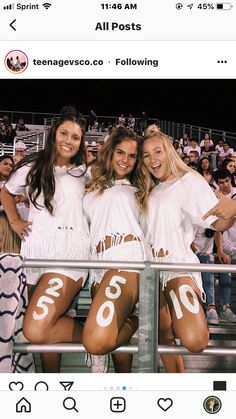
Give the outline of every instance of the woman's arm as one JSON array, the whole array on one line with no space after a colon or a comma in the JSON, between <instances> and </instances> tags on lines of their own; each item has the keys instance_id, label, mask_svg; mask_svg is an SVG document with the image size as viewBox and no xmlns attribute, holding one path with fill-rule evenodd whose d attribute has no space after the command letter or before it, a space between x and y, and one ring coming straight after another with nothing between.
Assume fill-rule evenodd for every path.
<instances>
[{"instance_id":1,"label":"woman's arm","mask_svg":"<svg viewBox=\"0 0 236 419\"><path fill-rule=\"evenodd\" d=\"M4 185L1 191L1 201L7 216L10 224L12 228L19 236L22 240L25 236L28 236L31 231L31 229L29 226L33 223L25 221L21 219L19 214L17 211L16 204L15 195L11 194L8 190Z\"/></svg>"},{"instance_id":2,"label":"woman's arm","mask_svg":"<svg viewBox=\"0 0 236 419\"><path fill-rule=\"evenodd\" d=\"M235 220L234 219L230 219L226 220L222 218L218 218L215 222L212 223L212 227L217 231L222 232L229 229L233 224Z\"/></svg>"},{"instance_id":3,"label":"woman's arm","mask_svg":"<svg viewBox=\"0 0 236 419\"><path fill-rule=\"evenodd\" d=\"M205 219L211 215L214 215L224 220L228 220L236 217L236 201L233 200L226 197L221 197L218 203L202 217Z\"/></svg>"}]
</instances>

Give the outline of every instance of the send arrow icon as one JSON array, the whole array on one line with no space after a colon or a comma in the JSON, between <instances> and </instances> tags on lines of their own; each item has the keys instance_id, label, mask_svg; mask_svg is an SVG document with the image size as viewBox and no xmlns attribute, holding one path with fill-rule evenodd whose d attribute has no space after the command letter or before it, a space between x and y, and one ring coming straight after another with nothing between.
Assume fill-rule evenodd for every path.
<instances>
[{"instance_id":1,"label":"send arrow icon","mask_svg":"<svg viewBox=\"0 0 236 419\"><path fill-rule=\"evenodd\" d=\"M64 382L60 381L59 383L62 385L65 391L69 391L72 387L74 383L75 382L69 381L71 382Z\"/></svg>"}]
</instances>

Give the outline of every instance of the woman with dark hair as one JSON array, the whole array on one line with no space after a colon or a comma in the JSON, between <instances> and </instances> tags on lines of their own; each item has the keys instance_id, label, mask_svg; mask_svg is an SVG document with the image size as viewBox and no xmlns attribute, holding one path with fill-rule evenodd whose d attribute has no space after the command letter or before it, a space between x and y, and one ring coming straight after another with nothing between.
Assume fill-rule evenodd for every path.
<instances>
[{"instance_id":1,"label":"woman with dark hair","mask_svg":"<svg viewBox=\"0 0 236 419\"><path fill-rule=\"evenodd\" d=\"M0 190L9 177L13 169L14 165L14 160L12 156L10 155L5 155L7 154L0 156Z\"/></svg>"},{"instance_id":2,"label":"woman with dark hair","mask_svg":"<svg viewBox=\"0 0 236 419\"><path fill-rule=\"evenodd\" d=\"M20 239L16 233L12 229L8 221L7 217L3 208L1 204L1 198L0 201L0 252L11 253L18 253L20 249ZM0 156L0 191L4 185L9 177L13 169L14 165L14 161L12 156L8 155Z\"/></svg>"},{"instance_id":3,"label":"woman with dark hair","mask_svg":"<svg viewBox=\"0 0 236 419\"><path fill-rule=\"evenodd\" d=\"M203 157L199 160L198 165L198 171L204 178L209 184L213 182L213 168L211 164L209 159L207 157Z\"/></svg>"},{"instance_id":4,"label":"woman with dark hair","mask_svg":"<svg viewBox=\"0 0 236 419\"><path fill-rule=\"evenodd\" d=\"M86 169L86 160L84 146L84 133L85 121L83 117L74 113L67 114L65 109L64 112L51 128L46 142L44 150L25 157L16 166L9 180L3 188L2 195L2 201L10 223L13 229L22 240L21 251L22 256L31 259L51 259L84 260L88 258L89 250L89 238L87 221L83 215L82 204L85 187L84 173ZM64 342L81 342L82 334L82 328L79 323L65 315L65 313L74 297L85 283L87 276L87 270L77 270L56 267L39 269L27 268L26 275L28 284L36 285L27 310L24 322L24 334L29 341L36 344ZM24 192L27 196L30 204L28 221L21 220L17 211L14 196ZM47 372L58 372L60 361L47 366Z\"/></svg>"},{"instance_id":5,"label":"woman with dark hair","mask_svg":"<svg viewBox=\"0 0 236 419\"><path fill-rule=\"evenodd\" d=\"M199 263L198 259L191 249L191 245L194 240L197 227L217 229L221 231L228 228L233 223L210 217L204 221L201 217L218 201L207 182L195 171L185 165L175 151L167 136L160 132L144 139L142 146L143 155L140 164L140 176L144 177L145 190L136 194L143 209L146 221L146 240L150 261L173 263ZM175 344L175 337L179 338L181 343L191 352L202 352L208 343L209 335L203 305L204 295L201 276L200 272L190 272L183 267L182 271L166 271L160 272L160 342L164 344Z\"/></svg>"},{"instance_id":6,"label":"woman with dark hair","mask_svg":"<svg viewBox=\"0 0 236 419\"><path fill-rule=\"evenodd\" d=\"M231 174L231 185L234 187L236 187L236 181L235 183L236 173L236 164L234 160L230 158L225 158L222 162L221 168L224 169L228 169Z\"/></svg>"},{"instance_id":7,"label":"woman with dark hair","mask_svg":"<svg viewBox=\"0 0 236 419\"><path fill-rule=\"evenodd\" d=\"M94 177L84 198L84 208L90 227L91 256L92 260L114 261L114 268L90 271L90 276L93 301L83 330L83 343L87 351L93 356L89 357L93 372L108 372L108 357L103 355L128 342L138 327L138 320L133 311L138 300L139 282L139 271L133 270L115 269L116 261L141 261L145 259L144 239L140 224L140 210L136 201L135 194L139 187L139 180L136 169L140 152L139 139L135 133L123 127L118 127L112 133L99 154L97 163L94 168ZM113 359L116 372L131 372L132 356L128 354L114 354Z\"/></svg>"}]
</instances>

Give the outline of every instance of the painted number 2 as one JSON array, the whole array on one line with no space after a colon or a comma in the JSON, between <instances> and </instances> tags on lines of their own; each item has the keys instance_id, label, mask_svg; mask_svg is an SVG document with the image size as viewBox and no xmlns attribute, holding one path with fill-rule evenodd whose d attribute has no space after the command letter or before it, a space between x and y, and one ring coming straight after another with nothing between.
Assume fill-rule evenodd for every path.
<instances>
[{"instance_id":1,"label":"painted number 2","mask_svg":"<svg viewBox=\"0 0 236 419\"><path fill-rule=\"evenodd\" d=\"M48 314L49 309L48 308L47 304L54 304L54 300L50 297L44 295L39 298L36 306L41 309L43 310L41 314L38 314L35 310L33 313L33 318L36 320L41 320L45 318ZM59 278L51 278L48 283L50 287L46 289L45 293L54 297L58 297L61 295L60 294L57 290L63 287L63 281Z\"/></svg>"},{"instance_id":2,"label":"painted number 2","mask_svg":"<svg viewBox=\"0 0 236 419\"><path fill-rule=\"evenodd\" d=\"M100 307L97 313L96 320L99 326L103 327L107 327L112 321L114 313L115 308L114 307L114 303L111 301L105 301ZM111 278L111 279L107 288L106 286L105 293L106 297L111 299L112 300L118 299L121 294L121 288L119 284L124 284L126 283L126 279L122 277L118 276L115 276ZM111 292L111 287L115 287L115 292Z\"/></svg>"}]
</instances>

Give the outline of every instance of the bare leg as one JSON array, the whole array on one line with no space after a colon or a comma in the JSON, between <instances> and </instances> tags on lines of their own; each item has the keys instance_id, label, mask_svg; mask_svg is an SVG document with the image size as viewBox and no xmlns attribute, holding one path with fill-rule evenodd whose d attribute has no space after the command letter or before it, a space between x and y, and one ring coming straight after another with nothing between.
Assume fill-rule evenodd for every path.
<instances>
[{"instance_id":1,"label":"bare leg","mask_svg":"<svg viewBox=\"0 0 236 419\"><path fill-rule=\"evenodd\" d=\"M29 341L36 344L66 342L81 342L82 338L82 326L77 322L64 314L68 308L73 298L80 289L82 285L82 279L75 281L61 274L47 273L42 275L39 282L36 287L30 301L24 320L24 334ZM60 354L49 353L43 355L44 366L43 367L44 372L59 372Z\"/></svg>"},{"instance_id":2,"label":"bare leg","mask_svg":"<svg viewBox=\"0 0 236 419\"><path fill-rule=\"evenodd\" d=\"M137 329L138 325L138 321L136 316L130 314L138 299L138 288L139 274L131 272L113 270L109 270L105 275L100 285L96 287L95 295L84 327L83 336L83 343L89 353L96 354L105 354L122 345L128 342ZM129 354L115 354L113 357L115 364L115 369L124 372L129 372L131 369L130 365L132 360ZM117 365L120 361L120 366Z\"/></svg>"},{"instance_id":3,"label":"bare leg","mask_svg":"<svg viewBox=\"0 0 236 419\"><path fill-rule=\"evenodd\" d=\"M208 344L209 334L206 320L199 289L193 280L189 277L181 277L179 278L175 278L168 282L165 288L164 293L166 300L167 300L171 315L173 328L175 336L178 336L182 344L191 352L202 352Z\"/></svg>"},{"instance_id":4,"label":"bare leg","mask_svg":"<svg viewBox=\"0 0 236 419\"><path fill-rule=\"evenodd\" d=\"M114 367L116 373L130 373L131 371L132 366L133 356L132 354L122 353L112 354L112 358Z\"/></svg>"},{"instance_id":5,"label":"bare leg","mask_svg":"<svg viewBox=\"0 0 236 419\"><path fill-rule=\"evenodd\" d=\"M61 354L59 353L52 353L48 352L47 354L46 352L40 354L42 369L44 373L56 373L60 372L61 358ZM33 294L35 290L35 286L30 284L27 285L28 291L28 300L30 301Z\"/></svg>"},{"instance_id":6,"label":"bare leg","mask_svg":"<svg viewBox=\"0 0 236 419\"><path fill-rule=\"evenodd\" d=\"M160 290L160 344L167 345L175 345L175 340L174 331L172 325L172 321L168 304L162 290ZM184 365L183 360L181 355L175 355L161 354L161 358L167 373L184 373Z\"/></svg>"}]
</instances>

